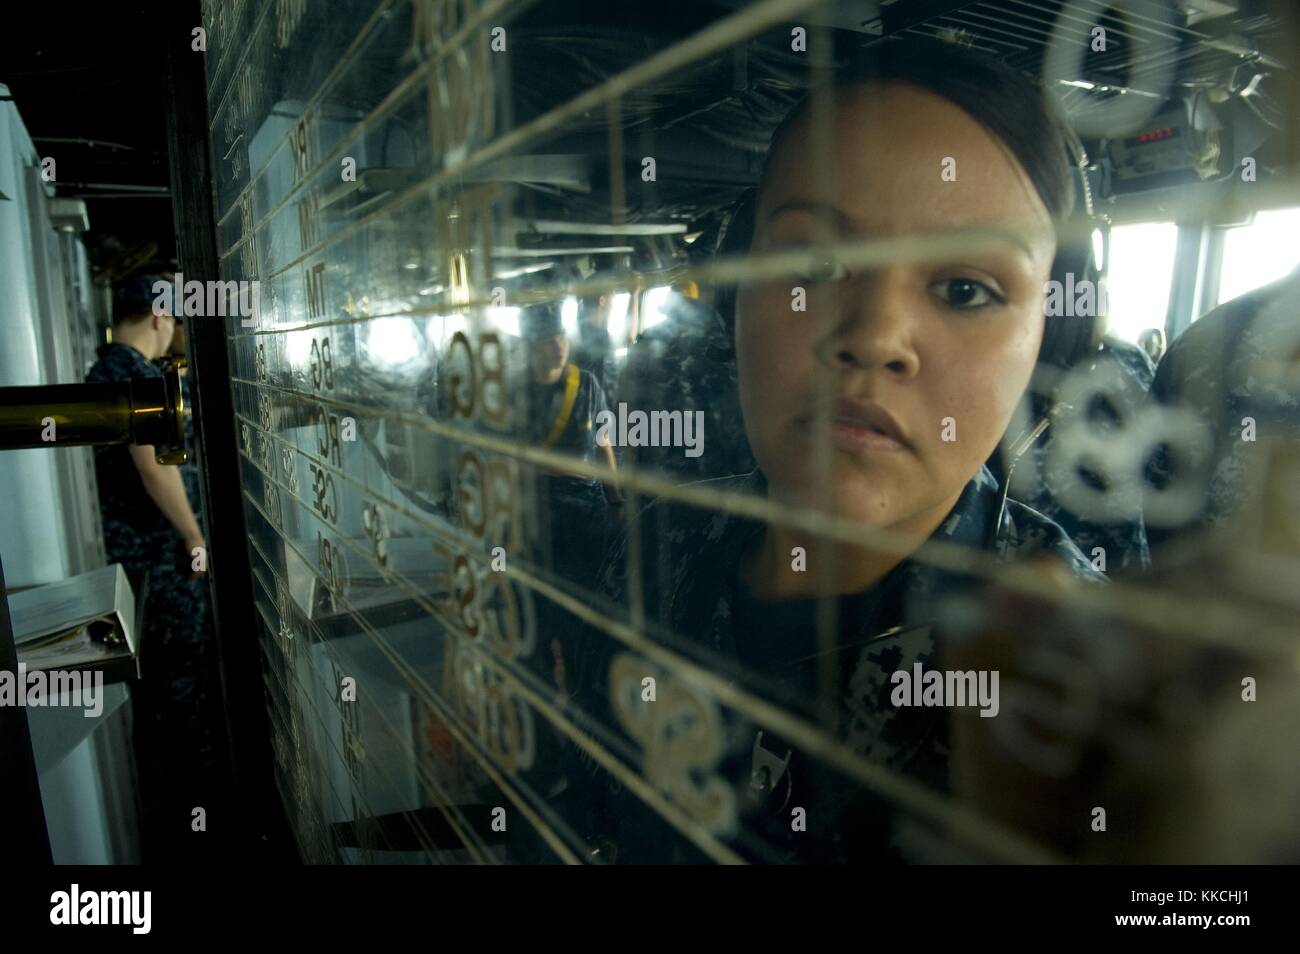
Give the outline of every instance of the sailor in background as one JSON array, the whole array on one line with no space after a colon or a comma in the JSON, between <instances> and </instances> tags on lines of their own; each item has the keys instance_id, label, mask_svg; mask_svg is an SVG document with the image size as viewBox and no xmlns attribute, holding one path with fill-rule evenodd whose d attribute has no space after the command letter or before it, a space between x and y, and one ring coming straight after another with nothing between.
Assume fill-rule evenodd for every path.
<instances>
[{"instance_id":1,"label":"sailor in background","mask_svg":"<svg viewBox=\"0 0 1300 954\"><path fill-rule=\"evenodd\" d=\"M195 551L201 547L206 561L206 542L196 514L199 507L179 468L157 464L152 446L118 445L95 448L95 463L108 561L120 563L133 578L146 578L141 643L142 677L134 691L135 744L145 815L144 858L151 861L180 851L190 858L213 837L189 838L194 808L203 806L214 824L224 781L224 741L210 592L205 572L195 570ZM113 291L113 341L100 347L86 382L107 383L163 376L154 361L169 352L178 320L167 307L154 310L154 281L167 281L164 275L139 275L121 282Z\"/></svg>"},{"instance_id":2,"label":"sailor in background","mask_svg":"<svg viewBox=\"0 0 1300 954\"><path fill-rule=\"evenodd\" d=\"M618 470L613 447L597 440L596 415L609 409L605 392L593 375L569 360L570 344L562 325L558 306L548 304L527 309L521 318L523 335L528 347L529 377L525 437L530 445L591 463L604 463L612 475ZM549 542L553 568L563 576L591 586L603 550L607 528L617 517L624 499L614 482L557 469L539 469L536 485L540 511L549 522L549 533L543 531L543 539Z\"/></svg>"}]
</instances>

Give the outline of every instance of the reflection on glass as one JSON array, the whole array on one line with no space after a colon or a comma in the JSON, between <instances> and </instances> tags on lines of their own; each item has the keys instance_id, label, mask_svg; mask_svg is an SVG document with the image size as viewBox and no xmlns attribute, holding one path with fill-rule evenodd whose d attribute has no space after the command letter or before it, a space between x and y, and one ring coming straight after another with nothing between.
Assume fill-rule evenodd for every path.
<instances>
[{"instance_id":1,"label":"reflection on glass","mask_svg":"<svg viewBox=\"0 0 1300 954\"><path fill-rule=\"evenodd\" d=\"M272 711L277 778L307 857L325 862L965 861L1295 857L1294 821L1259 806L1290 804L1284 778L1246 793L1236 781L1277 762L1292 713L1281 692L1240 715L1238 671L1274 675L1297 565L1293 522L1278 518L1295 483L1295 406L1283 376L1256 376L1265 356L1286 362L1289 324L1276 315L1164 361L1159 378L1132 343L1166 321L1180 213L1200 184L1164 193L1169 219L1114 228L1106 268L1110 340L1090 314L1042 315L1054 263L1048 226L1084 225L1067 214L1071 152L1034 85L976 67L982 50L1023 74L1086 34L1077 8L971 38L938 14L897 33L946 37L935 92L862 80L818 85L799 22L772 22L768 5L705 3L661 11L598 3L497 5L485 26L481 4L338 4L208 5L210 108L223 277L263 283L262 325L229 329L241 486ZM1252 289L1297 261L1295 210L1266 213L1226 238L1221 297ZM1198 36L1138 32L1099 70L1118 83L1129 62L1197 62ZM1052 86L1061 112L1097 128L1118 120L1098 75ZM838 64L880 55L874 34L827 27ZM970 672L971 704L926 703L927 673L955 691ZM1111 839L1090 839L1088 808L1115 793ZM1010 242L974 241L966 228L1022 225L1041 227ZM1256 838L1228 838L1244 817L1260 825ZM1270 26L1252 19L1234 25L1268 42ZM1182 90L1148 89L1152 109ZM640 66L635 89L612 78ZM1250 605L1249 627L1225 610ZM1201 831L1172 848L1169 832Z\"/></svg>"}]
</instances>

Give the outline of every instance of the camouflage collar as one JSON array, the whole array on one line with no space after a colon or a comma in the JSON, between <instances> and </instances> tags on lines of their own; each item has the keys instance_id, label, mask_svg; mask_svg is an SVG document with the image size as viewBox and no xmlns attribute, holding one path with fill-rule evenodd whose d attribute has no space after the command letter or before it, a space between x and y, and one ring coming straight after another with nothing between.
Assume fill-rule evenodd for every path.
<instances>
[{"instance_id":1,"label":"camouflage collar","mask_svg":"<svg viewBox=\"0 0 1300 954\"><path fill-rule=\"evenodd\" d=\"M767 525L761 521L730 514L717 514L707 534L713 540L700 542L698 567L709 566L715 570L683 576L671 597L676 631L701 636L706 643L733 656L736 651L731 623L739 593L739 569L748 551L757 543ZM858 604L859 632L846 635L855 642L905 629L929 625L915 614L924 605L928 617L931 607L925 597L942 591L955 580L954 574L908 558L869 591L842 599ZM999 503L999 486L985 467L967 485L952 510L930 538L975 548L983 548ZM729 481L736 490L763 495L767 487L759 470ZM1009 507L1002 515L999 537L1015 537L1014 510ZM902 609L902 616L895 616L893 609Z\"/></svg>"}]
</instances>

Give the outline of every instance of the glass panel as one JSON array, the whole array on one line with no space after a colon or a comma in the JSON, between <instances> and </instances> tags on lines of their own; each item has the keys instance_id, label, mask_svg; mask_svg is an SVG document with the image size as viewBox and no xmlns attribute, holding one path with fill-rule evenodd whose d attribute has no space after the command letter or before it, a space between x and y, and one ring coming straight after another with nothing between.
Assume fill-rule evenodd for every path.
<instances>
[{"instance_id":1,"label":"glass panel","mask_svg":"<svg viewBox=\"0 0 1300 954\"><path fill-rule=\"evenodd\" d=\"M1124 226L1111 235L1109 343L1099 349L1097 277L1071 249L1095 224L1064 218L1066 139L1027 73L1038 71L1092 151L1140 127L1174 87L1162 65L1194 59L1197 33L1134 26L1075 7L1037 19L989 5L975 37L934 12L913 23L888 4L871 27L808 2L635 4L358 0L345 3L208 3L210 111L222 277L230 354L241 476L278 781L306 857L328 862L1154 861L1295 859L1294 778L1276 768L1295 745L1293 654L1297 534L1286 378L1261 356L1287 355L1285 319L1234 337L1247 350L1208 349L1235 377L1216 392L1198 366L1149 398L1150 370L1121 345L1164 323L1176 237L1172 224ZM1191 134L1124 138L1129 186L1149 165L1176 176ZM1090 50L1089 17L1124 37L1117 54L1073 66L1043 54ZM1223 416L1254 419L1267 439L1223 441ZM1132 55L1150 97L1111 97ZM827 71L848 62L885 64L887 83ZM1150 573L1147 528L1179 537ZM1245 513L1235 525L1215 508L1228 496ZM1250 469L1251 487L1215 481ZM1006 69L981 73L990 50Z\"/></svg>"}]
</instances>

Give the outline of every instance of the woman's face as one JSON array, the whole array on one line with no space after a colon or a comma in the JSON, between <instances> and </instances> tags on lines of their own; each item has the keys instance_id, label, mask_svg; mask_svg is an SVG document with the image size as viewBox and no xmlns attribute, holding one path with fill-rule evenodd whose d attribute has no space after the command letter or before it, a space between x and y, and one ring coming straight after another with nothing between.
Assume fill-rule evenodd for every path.
<instances>
[{"instance_id":1,"label":"woman's face","mask_svg":"<svg viewBox=\"0 0 1300 954\"><path fill-rule=\"evenodd\" d=\"M789 504L819 508L870 525L900 529L936 526L996 446L1033 371L1043 329L1042 300L1054 250L1050 216L1022 168L1003 144L959 107L915 86L896 84L837 91L829 120L833 153L816 163L808 111L791 126L771 158L755 211L754 252L796 248L821 240L845 241L948 233L956 229L1030 226L1037 236L1021 245L1007 241L941 262L902 263L851 273L836 265L823 273L746 286L738 293L736 331L741 399L747 434L773 497ZM813 419L819 413L830 417L830 487L816 486ZM792 310L795 285L806 289L806 311ZM819 378L830 397L827 405L818 405ZM955 160L955 174L944 175L947 158ZM830 180L818 188L821 167Z\"/></svg>"}]
</instances>

